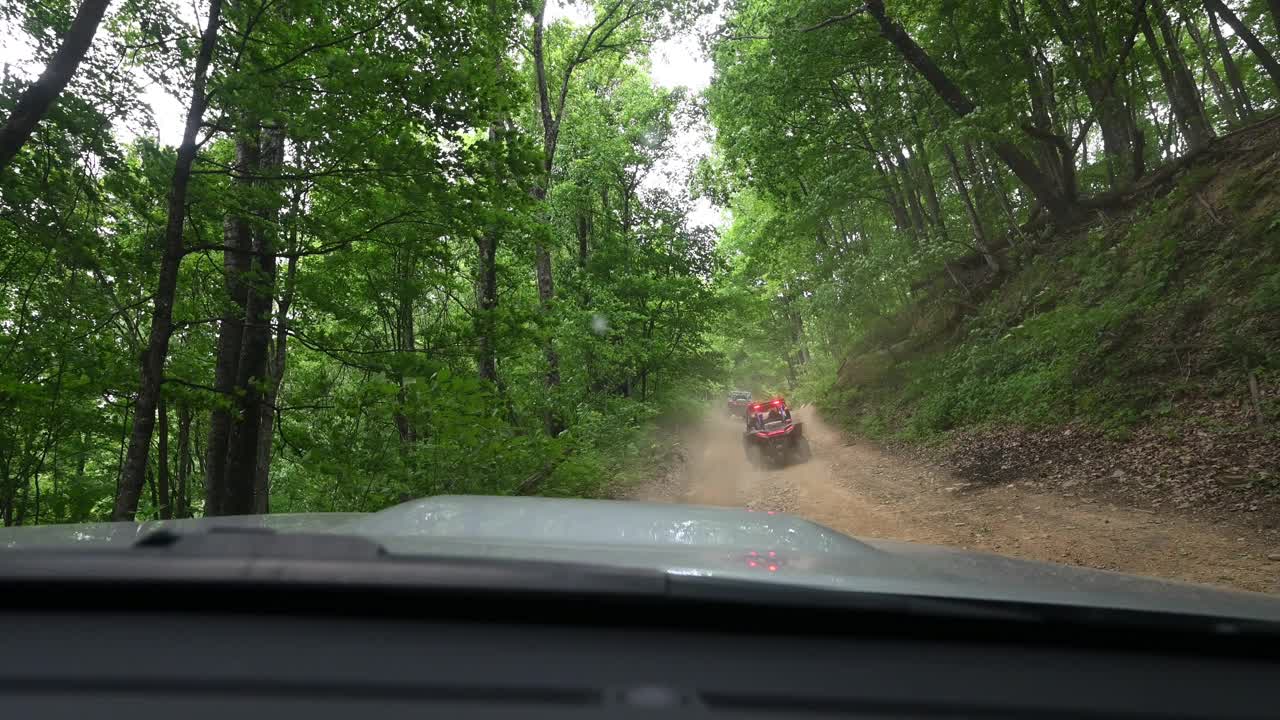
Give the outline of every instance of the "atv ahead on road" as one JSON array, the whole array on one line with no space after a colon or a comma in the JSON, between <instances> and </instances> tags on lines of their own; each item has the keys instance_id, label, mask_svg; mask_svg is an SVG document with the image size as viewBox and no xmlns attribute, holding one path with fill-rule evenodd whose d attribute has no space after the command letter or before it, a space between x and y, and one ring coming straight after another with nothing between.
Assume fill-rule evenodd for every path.
<instances>
[{"instance_id":1,"label":"atv ahead on road","mask_svg":"<svg viewBox=\"0 0 1280 720\"><path fill-rule=\"evenodd\" d=\"M794 421L784 400L778 398L767 402L750 404L747 416L747 426L743 436L743 444L747 459L755 467L781 467L788 464L806 462L810 456L809 442L803 433L803 423Z\"/></svg>"},{"instance_id":2,"label":"atv ahead on road","mask_svg":"<svg viewBox=\"0 0 1280 720\"><path fill-rule=\"evenodd\" d=\"M726 404L727 412L730 417L735 417L746 418L752 403L752 394L747 391L734 391L729 393L728 399Z\"/></svg>"}]
</instances>

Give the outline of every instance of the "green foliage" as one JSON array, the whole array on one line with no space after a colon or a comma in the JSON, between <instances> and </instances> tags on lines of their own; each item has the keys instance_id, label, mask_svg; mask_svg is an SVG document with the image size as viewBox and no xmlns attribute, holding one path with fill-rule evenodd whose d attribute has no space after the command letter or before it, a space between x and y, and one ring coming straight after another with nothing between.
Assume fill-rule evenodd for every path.
<instances>
[{"instance_id":1,"label":"green foliage","mask_svg":"<svg viewBox=\"0 0 1280 720\"><path fill-rule=\"evenodd\" d=\"M964 336L923 355L897 363L891 376L871 387L847 388L830 406L836 413L854 412L860 430L878 436L896 435L926 441L955 428L996 424L1043 426L1081 420L1121 437L1138 424L1160 421L1169 411L1169 401L1182 393L1213 386L1215 374L1238 384L1240 368L1274 368L1274 351L1280 332L1274 321L1277 254L1265 236L1225 241L1193 197L1218 172L1196 168L1165 198L1136 213L1133 224L1096 228L1075 238L1064 251L1035 258L967 321ZM1253 182L1237 179L1230 187Z\"/></svg>"},{"instance_id":2,"label":"green foliage","mask_svg":"<svg viewBox=\"0 0 1280 720\"><path fill-rule=\"evenodd\" d=\"M1209 17L1195 3L973 3L903 0L857 11L826 0L736 0L713 47L718 79L707 95L719 153L700 171L700 181L732 208L734 222L721 243L732 259L728 291L745 325L722 344L740 372L736 383L762 385L786 377L793 393L866 435L930 441L955 428L988 424L1049 425L1079 420L1120 435L1168 410L1172 397L1219 382L1205 377L1238 378L1242 367L1272 368L1280 336L1274 312L1277 222L1273 144L1262 140L1270 130L1247 131L1247 139L1225 139L1199 163L1150 184L1128 198L1138 157L1149 174L1196 143L1187 107L1201 106L1213 131L1239 127L1244 107L1274 106L1275 88L1236 40L1226 40L1228 57L1218 51ZM1030 182L1038 168L1044 181L1082 198L1107 190L1117 197L1093 207L1135 206L1130 217L1081 209L1066 229L1045 224L1042 191ZM1198 95L1186 103L1170 69L1185 61ZM1262 38L1274 34L1267 13L1236 10ZM1149 37L1134 22L1134 7L1143 8L1153 28L1174 27L1173 43L1159 31ZM1242 79L1240 87L1212 86L1204 68L1226 77L1228 61ZM893 27L911 37L915 51L891 43ZM1063 149L1070 147L1071 177L1062 172ZM968 113L957 109L956 93L974 105Z\"/></svg>"},{"instance_id":3,"label":"green foliage","mask_svg":"<svg viewBox=\"0 0 1280 720\"><path fill-rule=\"evenodd\" d=\"M855 13L836 0L731 0L706 38L717 74L705 97L655 87L647 71L652 43L694 28L710 0L590 0L589 24L543 23L545 4L511 0L258 0L225 4L183 216L183 255L172 299L156 291L177 152L159 141L139 79L187 99L200 33L175 2L115 2L76 77L0 177L0 512L4 524L104 519L111 511L139 392L139 359L152 336L152 307L173 305L161 394L166 416L153 435L140 517L159 516L166 488L177 514L202 513L208 451L223 416L246 438L258 427L271 441L236 456L266 470L272 511L373 510L409 496L451 492L593 494L655 455L652 431L689 422L732 387L857 411L861 431L927 438L958 426L994 422L1052 423L1079 417L1118 431L1160 412L1188 366L1202 374L1276 371L1279 225L1267 152L1256 171L1197 164L1140 216L1073 235L1046 229L1035 176L1069 196L1129 190L1138 158L1149 171L1194 145L1187 106L1220 131L1275 108L1273 80L1230 32L1227 56L1193 39L1215 37L1198 4L1145 4L1155 26L1176 26L1171 40L1131 36L1133 3L896 1ZM41 0L0 10L5 29L30 39L45 62L70 22L69 3ZM1156 62L1184 59L1201 96L1211 69L1238 68L1239 88L1186 104ZM715 154L692 169L675 138L704 120L715 128ZM717 200L734 218L723 237L691 221L694 194ZM19 70L0 79L0 112L7 114L34 78ZM927 55L936 73L926 81L920 57L886 41L897 26ZM1266 13L1230 3L1265 41L1275 40ZM283 136L283 160L258 159Z\"/></svg>"},{"instance_id":4,"label":"green foliage","mask_svg":"<svg viewBox=\"0 0 1280 720\"><path fill-rule=\"evenodd\" d=\"M377 510L405 498L443 493L593 495L654 452L647 441L657 424L685 421L704 404L723 363L707 332L732 310L718 290L725 263L713 232L690 222L691 200L668 169L679 165L672 139L697 118L695 103L684 92L656 88L647 74L648 45L688 26L708 5L700 0L594 3L596 31L561 20L546 28L545 49L552 94L566 88L558 115L559 149L548 179L531 46L534 18L527 3L504 0L290 0L228 4L209 76L210 99L187 199L184 241L162 397L168 415L155 434L139 518L160 514L162 465L173 496L185 481L187 498L170 501L178 514L203 512L207 445L215 413L230 413L233 428L253 422L240 408L251 389L273 401L269 461L271 511ZM147 77L184 98L199 36L174 4L127 2L115 5L82 72L0 180L5 220L0 230L0 512L4 524L108 519L139 386L138 358L147 341L175 151L147 137L118 139L154 126L133 77ZM220 328L254 325L227 289L238 282L273 299L267 355L285 360L277 394L271 369L218 390ZM237 275L222 250L236 221L256 244L270 237L276 246L275 280L258 267ZM39 2L3 15L47 47L65 30L67 3ZM496 307L483 311L477 293L484 238L493 238ZM539 242L549 248L557 294L545 307L538 296L533 263ZM287 138L279 168L243 160L271 130ZM5 74L0 109L7 112L32 78ZM546 384L548 342L562 360L559 385ZM480 373L483 345L492 350L497 381ZM545 202L530 190L545 183Z\"/></svg>"}]
</instances>

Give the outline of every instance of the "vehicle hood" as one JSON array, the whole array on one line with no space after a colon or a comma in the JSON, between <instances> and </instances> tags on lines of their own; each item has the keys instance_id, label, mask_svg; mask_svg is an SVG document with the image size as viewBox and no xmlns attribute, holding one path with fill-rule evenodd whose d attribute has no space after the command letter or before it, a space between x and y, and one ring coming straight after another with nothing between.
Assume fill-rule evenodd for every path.
<instances>
[{"instance_id":1,"label":"vehicle hood","mask_svg":"<svg viewBox=\"0 0 1280 720\"><path fill-rule=\"evenodd\" d=\"M0 549L69 546L127 547L154 530L167 529L180 533L203 532L215 527L268 528L281 533L334 533L370 539L395 555L567 562L652 570L672 575L697 576L834 590L1166 612L1280 622L1280 597L1235 591L912 543L852 538L798 517L769 511L599 500L465 496L438 496L401 504L376 513L326 513L232 517L147 522L41 526L0 530Z\"/></svg>"}]
</instances>

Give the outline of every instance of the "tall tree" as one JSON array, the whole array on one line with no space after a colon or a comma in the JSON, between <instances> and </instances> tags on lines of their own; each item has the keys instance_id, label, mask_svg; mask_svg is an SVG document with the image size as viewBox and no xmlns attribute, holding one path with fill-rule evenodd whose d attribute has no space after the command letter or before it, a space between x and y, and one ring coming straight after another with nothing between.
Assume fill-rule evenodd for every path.
<instances>
[{"instance_id":1,"label":"tall tree","mask_svg":"<svg viewBox=\"0 0 1280 720\"><path fill-rule=\"evenodd\" d=\"M156 454L157 496L157 513L160 519L170 519L174 516L171 496L169 454L169 425L166 399L162 393L158 402L158 438Z\"/></svg>"},{"instance_id":2,"label":"tall tree","mask_svg":"<svg viewBox=\"0 0 1280 720\"><path fill-rule=\"evenodd\" d=\"M1 173L26 142L38 124L69 83L88 50L111 0L83 0L60 46L36 81L22 93L0 132L0 171Z\"/></svg>"},{"instance_id":3,"label":"tall tree","mask_svg":"<svg viewBox=\"0 0 1280 720\"><path fill-rule=\"evenodd\" d=\"M290 237L287 249L289 253L282 293L278 300L275 321L275 336L266 377L267 390L260 409L257 457L252 490L254 500L253 513L258 514L270 513L270 471L273 452L273 429L287 364L290 310L295 296L299 260L296 222L299 210L296 199L290 214Z\"/></svg>"},{"instance_id":4,"label":"tall tree","mask_svg":"<svg viewBox=\"0 0 1280 720\"><path fill-rule=\"evenodd\" d=\"M921 75L955 114L961 117L971 114L976 108L973 102L914 40L898 22L888 16L882 0L868 0L866 8L875 20L882 34ZM1076 206L1061 189L1014 144L1006 140L995 140L992 145L996 154L1027 187L1052 215L1060 219L1070 219L1076 212Z\"/></svg>"},{"instance_id":5,"label":"tall tree","mask_svg":"<svg viewBox=\"0 0 1280 720\"><path fill-rule=\"evenodd\" d=\"M268 362L275 294L278 212L279 203L278 194L269 192L267 203L259 206L256 219L258 228L253 235L249 285L245 306L240 356L236 368L237 421L233 423L227 446L226 474L222 482L224 489L221 505L217 509L218 514L251 514L265 499L255 500L255 481L258 477L259 439L262 432L269 377ZM267 176L278 175L284 156L284 127L266 126L261 130L258 153L260 172Z\"/></svg>"},{"instance_id":6,"label":"tall tree","mask_svg":"<svg viewBox=\"0 0 1280 720\"><path fill-rule=\"evenodd\" d=\"M1253 109L1251 101L1243 82L1243 78L1220 28L1217 15L1212 6L1206 4L1205 8L1211 30L1214 36L1217 49L1234 96L1243 116L1253 115Z\"/></svg>"},{"instance_id":7,"label":"tall tree","mask_svg":"<svg viewBox=\"0 0 1280 720\"><path fill-rule=\"evenodd\" d=\"M1132 44L1132 35L1117 59L1113 59L1106 31L1107 19L1099 16L1099 9L1107 6L1096 3L1085 3L1077 9L1062 0L1048 0L1041 5L1066 53L1067 64L1082 85L1100 127L1107 155L1111 188L1118 190L1129 186L1140 174L1136 172L1137 158L1133 152L1138 131L1126 97L1123 68ZM1132 6L1133 15L1146 23L1147 4L1145 0L1135 0Z\"/></svg>"},{"instance_id":8,"label":"tall tree","mask_svg":"<svg viewBox=\"0 0 1280 720\"><path fill-rule=\"evenodd\" d=\"M174 517L181 518L190 517L189 490L189 483L193 468L191 442L191 430L192 416L189 404L185 402L180 402L178 412L178 437L177 478Z\"/></svg>"},{"instance_id":9,"label":"tall tree","mask_svg":"<svg viewBox=\"0 0 1280 720\"><path fill-rule=\"evenodd\" d=\"M669 179L675 128L695 122L699 109L684 94L655 88L642 56L667 29L665 10L691 6L692 0L619 4L615 21L640 11L577 64L561 110L548 175L532 63L505 60L530 37L522 0L336 0L317 4L223 3L196 78L196 49L167 7L130 3L118 21L102 25L104 58L89 56L41 129L40 153L22 153L23 171L3 174L6 222L0 225L0 280L11 290L0 320L0 515L7 524L277 511L376 509L403 497L445 492L585 494L617 468L648 417L701 391L718 366L705 329L718 320L718 260L709 231L694 226L683 178ZM130 77L138 70L207 106L176 153L148 136L146 106ZM554 106L565 70L592 28L563 20L544 29L548 93ZM541 238L563 293L543 321L535 274L512 271L532 264ZM547 399L542 341L552 334L563 359L557 398ZM53 0L40 0L23 31L46 34ZM549 438L540 426L550 406L566 431ZM10 108L24 88L8 76L0 82ZM288 144L270 140L288 122ZM122 125L140 139L123 142Z\"/></svg>"},{"instance_id":10,"label":"tall tree","mask_svg":"<svg viewBox=\"0 0 1280 720\"><path fill-rule=\"evenodd\" d=\"M1205 7L1211 12L1226 22L1232 29L1245 43L1258 60L1276 87L1280 90L1280 64L1272 53L1247 24L1242 21L1222 0L1204 0Z\"/></svg>"},{"instance_id":11,"label":"tall tree","mask_svg":"<svg viewBox=\"0 0 1280 720\"><path fill-rule=\"evenodd\" d=\"M211 411L206 449L206 488L205 511L211 515L225 514L222 510L227 492L227 460L235 408L234 401L245 328L245 314L248 307L252 250L251 225L243 196L240 202L228 212L223 221L223 268L226 297L219 322L214 377L215 405ZM232 184L246 189L251 187L260 170L260 153L256 123L243 129L236 139Z\"/></svg>"},{"instance_id":12,"label":"tall tree","mask_svg":"<svg viewBox=\"0 0 1280 720\"><path fill-rule=\"evenodd\" d=\"M1197 87L1183 56L1170 19L1160 0L1148 0L1150 14L1155 16L1163 42L1163 48L1157 40L1148 19L1143 19L1143 31L1159 68L1176 116L1191 149L1197 150L1205 146L1214 135L1207 119Z\"/></svg>"},{"instance_id":13,"label":"tall tree","mask_svg":"<svg viewBox=\"0 0 1280 720\"><path fill-rule=\"evenodd\" d=\"M474 323L477 340L476 361L480 379L498 386L495 314L499 303L497 279L497 252L501 239L501 230L496 212L488 226L475 236L477 263L474 273L474 292L476 300L476 309ZM507 124L508 119L504 117L491 120L487 129L487 139L495 149L499 144L499 130ZM493 61L496 71L501 74L504 67L503 59L507 48L499 45ZM501 163L494 157L488 164L492 182L499 178ZM487 9L490 19L496 23L499 19L496 0L489 0Z\"/></svg>"},{"instance_id":14,"label":"tall tree","mask_svg":"<svg viewBox=\"0 0 1280 720\"><path fill-rule=\"evenodd\" d=\"M1206 44L1196 22L1189 16L1183 16L1184 25L1193 41L1200 57L1202 70L1211 87L1220 110L1228 121L1235 122L1241 117L1234 98L1227 89L1214 64L1213 55Z\"/></svg>"},{"instance_id":15,"label":"tall tree","mask_svg":"<svg viewBox=\"0 0 1280 720\"><path fill-rule=\"evenodd\" d=\"M178 149L170 189L161 258L146 349L142 357L139 390L135 401L134 422L124 463L121 469L119 487L112 516L116 520L131 520L135 515L145 475L156 412L172 330L172 316L180 263L183 255L183 228L186 215L186 198L196 151L196 141L208 102L205 87L219 29L222 0L210 0L206 23L193 71L192 91L181 143Z\"/></svg>"},{"instance_id":16,"label":"tall tree","mask_svg":"<svg viewBox=\"0 0 1280 720\"><path fill-rule=\"evenodd\" d=\"M607 0L597 7L594 22L571 43L563 60L557 89L553 93L547 49L546 0L527 0L532 21L530 48L537 93L537 109L541 132L542 172L530 191L537 202L545 203L550 188L560 134L572 80L576 71L601 55L624 52L653 41L643 24L654 22L673 9L680 14L674 3L651 0ZM556 296L551 251L544 237L535 241L536 275L539 302L544 314L549 314ZM544 345L546 363L545 386L551 391L561 383L560 361L554 337L550 335ZM544 415L548 435L558 435L563 429L563 422L550 407Z\"/></svg>"}]
</instances>

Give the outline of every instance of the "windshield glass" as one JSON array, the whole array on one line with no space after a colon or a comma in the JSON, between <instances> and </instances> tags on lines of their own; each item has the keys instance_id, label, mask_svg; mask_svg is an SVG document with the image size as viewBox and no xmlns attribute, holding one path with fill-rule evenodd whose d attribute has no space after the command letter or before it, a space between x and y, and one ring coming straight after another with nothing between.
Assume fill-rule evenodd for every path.
<instances>
[{"instance_id":1,"label":"windshield glass","mask_svg":"<svg viewBox=\"0 0 1280 720\"><path fill-rule=\"evenodd\" d=\"M595 547L592 562L637 563L631 545L729 548L662 566L746 568L743 552L853 553L852 546L769 542L767 535L802 532L757 513L794 516L870 542L903 541L1264 592L1280 590L1280 10L1275 2L999 2L767 0L285 0L281 2L32 0L0 6L0 520L0 546L139 537L155 525L108 528L84 523L158 522L199 533L206 518L279 517L249 527L408 536L454 537L573 559L576 544ZM660 502L639 519L594 503L586 516L541 498ZM482 522L478 504L413 505L439 496L520 498ZM790 558L773 580L853 572ZM685 505L719 506L739 515L697 515Z\"/></svg>"}]
</instances>

